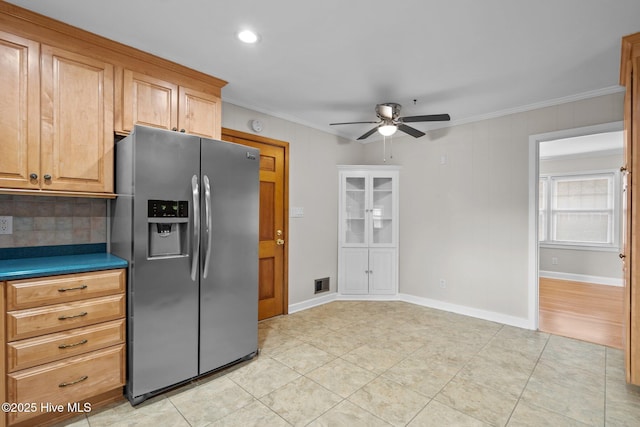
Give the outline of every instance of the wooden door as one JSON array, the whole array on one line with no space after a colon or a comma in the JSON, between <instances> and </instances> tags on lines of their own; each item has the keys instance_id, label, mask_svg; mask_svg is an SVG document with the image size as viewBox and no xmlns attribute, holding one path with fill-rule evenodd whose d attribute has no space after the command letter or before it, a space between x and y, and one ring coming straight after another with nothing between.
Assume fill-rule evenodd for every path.
<instances>
[{"instance_id":1,"label":"wooden door","mask_svg":"<svg viewBox=\"0 0 640 427\"><path fill-rule=\"evenodd\" d=\"M114 91L113 74L113 65L91 58L46 45L41 46L41 58L41 188L47 190L61 190L102 193L113 193L113 95Z\"/></svg>"},{"instance_id":2,"label":"wooden door","mask_svg":"<svg viewBox=\"0 0 640 427\"><path fill-rule=\"evenodd\" d=\"M122 112L122 131L129 132L133 130L134 123L168 130L177 129L178 95L178 85L140 73L125 69L123 73Z\"/></svg>"},{"instance_id":3,"label":"wooden door","mask_svg":"<svg viewBox=\"0 0 640 427\"><path fill-rule=\"evenodd\" d=\"M39 43L0 31L0 91L1 95L0 100L0 142L0 187L19 188L39 188L38 181L30 179L30 174L39 174L40 136L39 130L40 124L39 99Z\"/></svg>"},{"instance_id":4,"label":"wooden door","mask_svg":"<svg viewBox=\"0 0 640 427\"><path fill-rule=\"evenodd\" d=\"M221 117L220 98L214 95L182 86L179 86L179 93L178 122L178 130L183 130L187 133L209 138L220 139L220 129Z\"/></svg>"},{"instance_id":5,"label":"wooden door","mask_svg":"<svg viewBox=\"0 0 640 427\"><path fill-rule=\"evenodd\" d=\"M228 129L222 128L222 140L254 147L260 149L260 216L259 239L259 299L258 316L260 320L288 313L287 264L287 253L288 223L287 219L288 205L288 143Z\"/></svg>"},{"instance_id":6,"label":"wooden door","mask_svg":"<svg viewBox=\"0 0 640 427\"><path fill-rule=\"evenodd\" d=\"M623 261L625 290L624 335L626 382L640 386L640 276L637 271L640 264L640 223L639 219L640 197L640 179L637 171L640 171L640 153L637 148L640 138L640 33L623 37L620 70L620 84L626 87L624 106L624 126L625 130L624 145L625 167L625 225L622 257Z\"/></svg>"}]
</instances>

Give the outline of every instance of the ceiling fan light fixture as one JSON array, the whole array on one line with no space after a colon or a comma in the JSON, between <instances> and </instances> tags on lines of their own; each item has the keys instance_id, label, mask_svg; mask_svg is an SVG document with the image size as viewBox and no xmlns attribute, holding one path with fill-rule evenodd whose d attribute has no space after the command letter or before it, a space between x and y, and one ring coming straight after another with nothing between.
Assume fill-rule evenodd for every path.
<instances>
[{"instance_id":1,"label":"ceiling fan light fixture","mask_svg":"<svg viewBox=\"0 0 640 427\"><path fill-rule=\"evenodd\" d=\"M392 124L386 124L378 127L378 131L381 135L386 136L392 136L397 130L397 126Z\"/></svg>"}]
</instances>

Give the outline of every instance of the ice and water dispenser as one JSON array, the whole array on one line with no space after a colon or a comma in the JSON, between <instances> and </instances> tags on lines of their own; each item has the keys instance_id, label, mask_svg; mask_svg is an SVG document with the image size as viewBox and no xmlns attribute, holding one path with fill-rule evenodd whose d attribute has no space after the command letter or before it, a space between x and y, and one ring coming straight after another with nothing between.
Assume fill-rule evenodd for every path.
<instances>
[{"instance_id":1,"label":"ice and water dispenser","mask_svg":"<svg viewBox=\"0 0 640 427\"><path fill-rule=\"evenodd\" d=\"M164 258L174 256L188 256L188 232L189 210L187 201L148 200L148 258Z\"/></svg>"}]
</instances>

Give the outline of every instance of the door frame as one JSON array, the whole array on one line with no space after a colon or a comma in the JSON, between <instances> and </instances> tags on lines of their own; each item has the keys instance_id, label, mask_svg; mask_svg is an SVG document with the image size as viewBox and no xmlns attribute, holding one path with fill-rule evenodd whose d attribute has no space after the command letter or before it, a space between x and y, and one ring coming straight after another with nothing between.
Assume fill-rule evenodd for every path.
<instances>
[{"instance_id":1,"label":"door frame","mask_svg":"<svg viewBox=\"0 0 640 427\"><path fill-rule=\"evenodd\" d=\"M284 153L284 184L283 195L284 213L283 224L284 228L283 232L287 242L284 249L283 258L283 315L289 314L288 281L288 251L290 239L289 228L289 161L290 157L289 148L289 142L274 139L240 131L222 127L221 134L221 138L224 142L226 137L233 137L248 140L256 143L275 146L283 149Z\"/></svg>"},{"instance_id":2,"label":"door frame","mask_svg":"<svg viewBox=\"0 0 640 427\"><path fill-rule=\"evenodd\" d=\"M584 136L592 134L610 132L623 130L623 121L617 121L590 126L560 130L546 133L529 135L529 181L528 256L528 317L527 324L529 329L538 330L539 326L539 252L538 229L538 215L539 147L541 142L572 137ZM624 217L621 221L627 221Z\"/></svg>"}]
</instances>

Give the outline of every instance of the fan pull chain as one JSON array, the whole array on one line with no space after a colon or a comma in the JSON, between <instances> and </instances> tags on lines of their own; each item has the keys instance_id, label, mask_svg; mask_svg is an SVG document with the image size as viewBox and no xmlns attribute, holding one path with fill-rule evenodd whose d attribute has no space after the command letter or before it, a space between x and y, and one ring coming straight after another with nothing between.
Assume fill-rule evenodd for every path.
<instances>
[{"instance_id":1,"label":"fan pull chain","mask_svg":"<svg viewBox=\"0 0 640 427\"><path fill-rule=\"evenodd\" d=\"M383 162L387 163L386 162L386 136L383 135Z\"/></svg>"}]
</instances>

